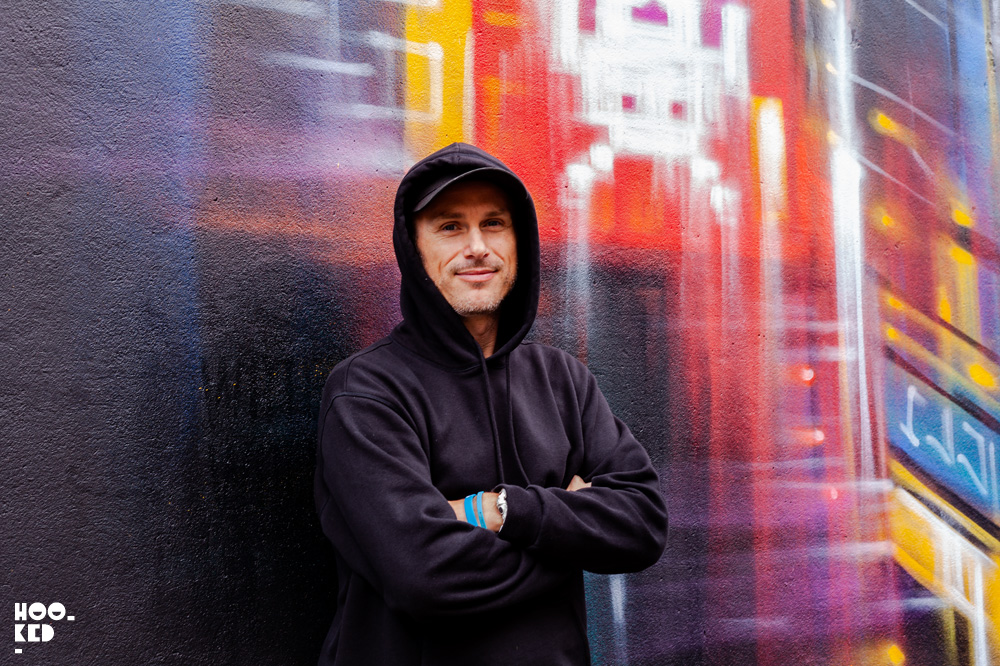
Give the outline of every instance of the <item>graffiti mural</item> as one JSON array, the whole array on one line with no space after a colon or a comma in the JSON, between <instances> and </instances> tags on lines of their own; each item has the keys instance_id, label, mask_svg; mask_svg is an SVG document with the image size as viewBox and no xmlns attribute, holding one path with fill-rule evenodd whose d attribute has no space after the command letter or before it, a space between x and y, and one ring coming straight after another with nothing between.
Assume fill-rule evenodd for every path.
<instances>
[{"instance_id":1,"label":"graffiti mural","mask_svg":"<svg viewBox=\"0 0 1000 666\"><path fill-rule=\"evenodd\" d=\"M636 575L587 577L590 636L595 665L761 664L1000 666L1000 106L993 48L1000 8L984 0L200 0L152 4L82 0L59 7L12 6L5 49L3 210L6 380L0 384L6 428L0 560L11 565L2 596L11 603L61 602L76 616L47 642L8 644L18 663L313 664L333 611L331 558L311 505L314 435L322 381L337 362L383 336L398 318L398 275L390 241L393 197L398 180L417 159L453 141L472 142L497 155L521 175L537 202L543 250L543 292L533 336L586 360L616 412L645 445L662 478L672 520L667 552L656 566Z\"/></svg>"}]
</instances>

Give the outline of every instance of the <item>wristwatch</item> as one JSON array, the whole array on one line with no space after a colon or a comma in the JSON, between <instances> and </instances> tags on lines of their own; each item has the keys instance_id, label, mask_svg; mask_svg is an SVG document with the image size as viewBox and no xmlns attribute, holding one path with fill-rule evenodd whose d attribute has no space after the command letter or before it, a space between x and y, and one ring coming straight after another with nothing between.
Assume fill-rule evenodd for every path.
<instances>
[{"instance_id":1,"label":"wristwatch","mask_svg":"<svg viewBox=\"0 0 1000 666\"><path fill-rule=\"evenodd\" d=\"M508 510L506 489L502 488L497 496L496 503L497 509L501 516L501 525L500 529L502 529L506 519Z\"/></svg>"}]
</instances>

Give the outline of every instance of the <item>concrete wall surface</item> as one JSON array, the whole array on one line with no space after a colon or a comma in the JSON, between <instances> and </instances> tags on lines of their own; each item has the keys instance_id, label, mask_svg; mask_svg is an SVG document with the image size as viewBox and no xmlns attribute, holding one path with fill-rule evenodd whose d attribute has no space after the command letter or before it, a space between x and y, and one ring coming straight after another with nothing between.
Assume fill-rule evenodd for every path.
<instances>
[{"instance_id":1,"label":"concrete wall surface","mask_svg":"<svg viewBox=\"0 0 1000 666\"><path fill-rule=\"evenodd\" d=\"M7 625L2 664L313 665L334 611L332 552L320 531L312 499L316 423L322 383L336 363L386 334L398 318L399 277L390 241L395 184L415 160L453 141L470 141L499 156L521 175L536 199L542 236L543 294L533 337L585 359L615 411L642 441L660 474L672 521L667 552L642 574L586 577L591 655L596 665L1000 665L1000 117L994 56L1000 6L986 0L228 0L15 2L3 2L0 54L0 499L0 616Z\"/></svg>"}]
</instances>

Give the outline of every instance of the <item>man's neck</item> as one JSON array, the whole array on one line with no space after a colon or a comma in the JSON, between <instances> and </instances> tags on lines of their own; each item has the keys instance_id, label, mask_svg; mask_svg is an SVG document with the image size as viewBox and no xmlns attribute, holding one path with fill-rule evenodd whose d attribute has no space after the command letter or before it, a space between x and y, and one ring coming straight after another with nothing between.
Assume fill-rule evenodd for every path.
<instances>
[{"instance_id":1,"label":"man's neck","mask_svg":"<svg viewBox=\"0 0 1000 666\"><path fill-rule=\"evenodd\" d=\"M499 313L491 313L489 314L483 314L463 316L463 322L481 348L484 356L488 358L493 354L497 338L499 322Z\"/></svg>"}]
</instances>

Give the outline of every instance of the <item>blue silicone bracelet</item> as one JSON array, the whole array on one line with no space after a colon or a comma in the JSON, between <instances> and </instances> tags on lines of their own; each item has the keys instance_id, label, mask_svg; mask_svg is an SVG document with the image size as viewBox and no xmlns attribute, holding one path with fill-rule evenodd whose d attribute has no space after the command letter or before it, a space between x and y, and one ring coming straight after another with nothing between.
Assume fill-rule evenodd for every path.
<instances>
[{"instance_id":1,"label":"blue silicone bracelet","mask_svg":"<svg viewBox=\"0 0 1000 666\"><path fill-rule=\"evenodd\" d=\"M477 494L476 499L478 503L478 518L480 523L479 527L486 528L486 522L484 517L483 508L483 501L484 491L481 491Z\"/></svg>"},{"instance_id":2,"label":"blue silicone bracelet","mask_svg":"<svg viewBox=\"0 0 1000 666\"><path fill-rule=\"evenodd\" d=\"M474 511L473 506L473 499L475 496L474 494L470 494L465 498L464 503L465 513L467 522L475 526L477 525Z\"/></svg>"}]
</instances>

